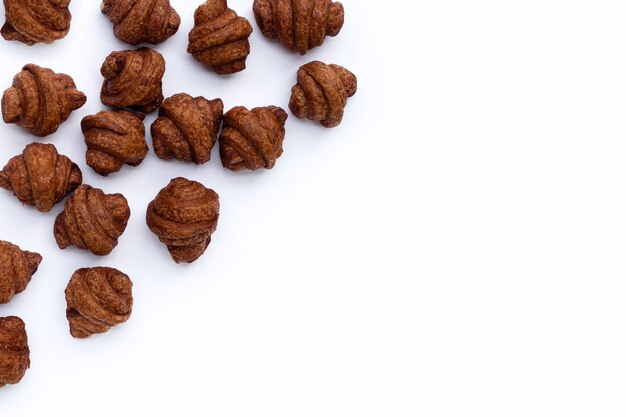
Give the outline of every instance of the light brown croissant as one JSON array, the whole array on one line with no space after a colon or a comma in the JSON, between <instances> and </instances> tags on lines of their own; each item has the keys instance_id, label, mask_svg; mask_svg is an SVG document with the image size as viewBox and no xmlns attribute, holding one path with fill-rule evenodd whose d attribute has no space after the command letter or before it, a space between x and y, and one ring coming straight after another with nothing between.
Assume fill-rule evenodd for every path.
<instances>
[{"instance_id":1,"label":"light brown croissant","mask_svg":"<svg viewBox=\"0 0 626 417\"><path fill-rule=\"evenodd\" d=\"M54 226L54 234L59 248L64 249L70 246L74 245L81 249L86 249L99 256L109 255L116 246L119 238L125 230L130 216L130 210L126 198L120 194L105 194L102 190L86 185L81 185L66 202L64 210L57 216Z\"/></svg>"},{"instance_id":2,"label":"light brown croissant","mask_svg":"<svg viewBox=\"0 0 626 417\"><path fill-rule=\"evenodd\" d=\"M37 43L44 43L49 44L66 36L70 30L71 16L69 9L70 0L4 0L6 18L6 22L0 30L0 34L8 41L19 41L28 45L33 45Z\"/></svg>"},{"instance_id":3,"label":"light brown croissant","mask_svg":"<svg viewBox=\"0 0 626 417\"><path fill-rule=\"evenodd\" d=\"M8 384L16 384L20 382L30 365L30 354L26 329L23 320L18 317L12 316L0 318L0 389Z\"/></svg>"},{"instance_id":4,"label":"light brown croissant","mask_svg":"<svg viewBox=\"0 0 626 417\"><path fill-rule=\"evenodd\" d=\"M5 123L14 123L39 137L43 137L56 132L61 124L68 119L71 113L84 105L87 97L77 89L71 77L65 74L55 72L49 69L40 67L34 64L28 64L23 67L22 71L15 75L12 86L5 91L2 98L2 113Z\"/></svg>"},{"instance_id":5,"label":"light brown croissant","mask_svg":"<svg viewBox=\"0 0 626 417\"><path fill-rule=\"evenodd\" d=\"M285 48L295 50L303 56L309 50L322 45L326 36L335 36L339 34L344 22L344 9L341 3L328 0L254 0L253 9L256 21L264 36L271 39L278 39Z\"/></svg>"},{"instance_id":6,"label":"light brown croissant","mask_svg":"<svg viewBox=\"0 0 626 417\"><path fill-rule=\"evenodd\" d=\"M136 45L143 42L153 44L159 44L165 41L176 33L181 22L180 17L171 5L169 0L103 0L102 5L102 13L108 16L110 20L114 25L114 35L119 39L129 44Z\"/></svg>"},{"instance_id":7,"label":"light brown croissant","mask_svg":"<svg viewBox=\"0 0 626 417\"><path fill-rule=\"evenodd\" d=\"M166 99L159 109L159 116L151 126L151 133L155 152L159 158L168 160L173 158L184 161L192 161L197 164L202 164L209 161L212 149L217 139L217 135L221 122L223 111L223 104L220 99L208 100L201 96L194 98L182 92Z\"/></svg>"},{"instance_id":8,"label":"light brown croissant","mask_svg":"<svg viewBox=\"0 0 626 417\"><path fill-rule=\"evenodd\" d=\"M37 270L42 260L42 256L38 253L22 250L17 246L9 242L0 240L0 304L7 303L12 299L14 295L20 293L25 290L31 279Z\"/></svg>"},{"instance_id":9,"label":"light brown croissant","mask_svg":"<svg viewBox=\"0 0 626 417\"><path fill-rule=\"evenodd\" d=\"M163 100L162 87L162 79L165 72L166 64L162 55L154 49L143 47L138 49L112 52L106 59L101 68L101 73L104 79L101 91L101 102L108 106L120 108L130 108L145 113L150 113L159 107Z\"/></svg>"},{"instance_id":10,"label":"light brown croissant","mask_svg":"<svg viewBox=\"0 0 626 417\"><path fill-rule=\"evenodd\" d=\"M283 142L285 134L285 123L288 116L282 108L275 106L259 107L249 110L240 106L232 109L225 114L223 128L219 138L221 159L224 167L234 171L239 171L245 169L254 170L263 168L270 169L274 167L277 160L283 153Z\"/></svg>"},{"instance_id":11,"label":"light brown croissant","mask_svg":"<svg viewBox=\"0 0 626 417\"><path fill-rule=\"evenodd\" d=\"M319 61L314 61L300 67L297 74L297 84L293 87L289 106L293 114L298 118L306 118L318 122L323 126L329 128L338 126L342 122L347 99L355 94L357 89L357 80L354 74L341 66L333 64L328 65Z\"/></svg>"},{"instance_id":12,"label":"light brown croissant","mask_svg":"<svg viewBox=\"0 0 626 417\"><path fill-rule=\"evenodd\" d=\"M36 207L39 211L48 212L67 195L75 190L82 182L82 172L67 156L59 155L54 145L48 144L33 143L26 146L22 154L11 158L7 164L0 173L0 188L12 191L23 204Z\"/></svg>"},{"instance_id":13,"label":"light brown croissant","mask_svg":"<svg viewBox=\"0 0 626 417\"><path fill-rule=\"evenodd\" d=\"M142 163L148 152L143 121L144 115L124 110L111 110L107 111L101 111L94 115L86 116L81 122L81 127L87 147L86 156L87 164L99 174L105 176L118 171L126 164L132 166L137 166Z\"/></svg>"},{"instance_id":14,"label":"light brown croissant","mask_svg":"<svg viewBox=\"0 0 626 417\"><path fill-rule=\"evenodd\" d=\"M173 259L177 263L185 262L190 263L198 259L205 251L211 241L211 236L216 230L219 213L219 197L214 191L205 187L198 182L179 177L171 180L167 187L161 190L155 199L148 206L146 217L147 224L151 231L157 235L160 241L166 245Z\"/></svg>"},{"instance_id":15,"label":"light brown croissant","mask_svg":"<svg viewBox=\"0 0 626 417\"><path fill-rule=\"evenodd\" d=\"M112 327L125 322L129 319L132 312L133 299L132 294L132 282L127 275L114 268L101 267L79 269L73 275L65 291L67 305L66 314L69 324L71 335L75 338L86 338L92 335L109 331Z\"/></svg>"},{"instance_id":16,"label":"light brown croissant","mask_svg":"<svg viewBox=\"0 0 626 417\"><path fill-rule=\"evenodd\" d=\"M249 37L253 30L248 20L240 16L233 10L228 7L226 0L207 0L196 9L194 17L195 24L189 35L188 53L192 54L195 59L212 69L218 74L232 74L244 70L246 66L246 59L250 52Z\"/></svg>"}]
</instances>

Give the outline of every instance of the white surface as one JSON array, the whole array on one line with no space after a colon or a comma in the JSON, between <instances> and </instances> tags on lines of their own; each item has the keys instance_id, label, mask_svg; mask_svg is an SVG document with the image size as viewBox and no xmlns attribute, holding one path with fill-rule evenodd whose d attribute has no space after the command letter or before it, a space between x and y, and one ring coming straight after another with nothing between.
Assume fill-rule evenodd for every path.
<instances>
[{"instance_id":1,"label":"white surface","mask_svg":"<svg viewBox=\"0 0 626 417\"><path fill-rule=\"evenodd\" d=\"M56 415L307 416L481 416L623 416L626 366L624 253L626 249L625 151L626 71L624 2L449 0L410 3L344 0L348 18L342 33L303 59L262 38L255 25L247 71L224 79L204 70L184 52L194 7L201 1L172 1L184 20L179 33L159 48L169 62L164 82L165 96L181 91L224 99L226 106L286 105L298 65L313 59L342 64L357 73L360 91L349 102L343 125L330 131L290 117L284 155L270 173L234 174L222 169L218 157L202 167L160 161L151 154L142 166L102 179L84 165L79 119L99 109L100 63L111 50L126 48L112 36L110 26L94 0L71 3L74 17L71 35L53 46L29 47L0 41L0 80L5 86L24 63L31 61L71 74L90 100L49 140L83 167L86 181L109 192L123 192L132 204L133 217L114 254L102 260L76 250L58 251L50 229L60 206L47 216L21 206L7 193L0 193L0 236L44 255L44 262L26 292L0 308L0 315L18 314L28 323L33 365L20 385L0 390L0 416ZM222 208L217 234L205 256L192 266L176 266L143 222L145 206L172 176L196 178L220 193ZM74 268L101 264L119 267L134 279L135 308L130 321L107 334L84 341L72 340L67 331L63 290ZM13 126L1 126L0 160L17 154L32 139ZM231 7L252 20L251 1L231 1Z\"/></svg>"}]
</instances>

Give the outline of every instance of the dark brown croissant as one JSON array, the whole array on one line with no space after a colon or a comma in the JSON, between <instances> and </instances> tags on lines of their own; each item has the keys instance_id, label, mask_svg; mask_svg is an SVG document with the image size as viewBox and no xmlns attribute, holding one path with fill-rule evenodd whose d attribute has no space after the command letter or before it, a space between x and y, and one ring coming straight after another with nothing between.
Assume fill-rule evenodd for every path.
<instances>
[{"instance_id":1,"label":"dark brown croissant","mask_svg":"<svg viewBox=\"0 0 626 417\"><path fill-rule=\"evenodd\" d=\"M59 248L64 249L70 246L74 245L81 249L86 249L99 256L109 255L116 246L119 238L125 230L130 216L130 210L126 198L120 194L105 194L102 190L86 185L81 185L66 202L64 210L57 216L54 227L54 235Z\"/></svg>"},{"instance_id":2,"label":"dark brown croissant","mask_svg":"<svg viewBox=\"0 0 626 417\"><path fill-rule=\"evenodd\" d=\"M46 136L56 132L60 125L67 120L71 113L85 104L86 96L77 89L71 77L65 74L55 72L49 69L40 67L34 64L28 64L23 67L22 71L15 75L12 86L5 91L2 98L2 113L5 123L14 123L40 137Z\"/></svg>"},{"instance_id":3,"label":"dark brown croissant","mask_svg":"<svg viewBox=\"0 0 626 417\"><path fill-rule=\"evenodd\" d=\"M165 41L177 32L181 22L180 17L171 5L169 0L103 0L102 5L102 13L108 16L110 20L114 25L114 35L119 39L129 44L136 45L143 42L153 44L159 44Z\"/></svg>"},{"instance_id":4,"label":"dark brown croissant","mask_svg":"<svg viewBox=\"0 0 626 417\"><path fill-rule=\"evenodd\" d=\"M108 111L101 111L94 115L87 116L82 120L81 125L87 147L86 156L87 164L101 175L106 176L120 170L124 164L132 166L137 166L142 163L148 152L143 121L144 115L124 110L112 110Z\"/></svg>"},{"instance_id":5,"label":"dark brown croissant","mask_svg":"<svg viewBox=\"0 0 626 417\"><path fill-rule=\"evenodd\" d=\"M342 122L347 99L355 94L357 89L357 80L353 73L338 65L332 64L328 65L317 60L301 66L297 74L297 83L292 89L292 93L289 105L291 111L298 118L306 118L318 122L323 126L329 128L338 126Z\"/></svg>"},{"instance_id":6,"label":"dark brown croissant","mask_svg":"<svg viewBox=\"0 0 626 417\"><path fill-rule=\"evenodd\" d=\"M216 141L223 113L223 104L220 99L208 100L201 96L194 98L187 94L181 93L166 99L159 109L159 116L151 126L151 131L154 150L159 158L167 160L174 158L185 161L192 161L197 164L202 164L210 160L212 148Z\"/></svg>"},{"instance_id":7,"label":"dark brown croissant","mask_svg":"<svg viewBox=\"0 0 626 417\"><path fill-rule=\"evenodd\" d=\"M65 291L67 305L66 316L69 322L70 332L74 338L86 338L94 334L104 333L109 331L112 327L127 321L130 317L133 303L132 290L132 282L127 275L114 268L100 267L79 269L74 273Z\"/></svg>"},{"instance_id":8,"label":"dark brown croissant","mask_svg":"<svg viewBox=\"0 0 626 417\"><path fill-rule=\"evenodd\" d=\"M26 146L22 154L11 158L7 164L0 173L0 187L13 192L18 199L24 204L35 207L42 212L48 212L67 195L75 190L82 182L82 174L77 165L64 155L59 155L54 145L48 144L33 143Z\"/></svg>"},{"instance_id":9,"label":"dark brown croissant","mask_svg":"<svg viewBox=\"0 0 626 417\"><path fill-rule=\"evenodd\" d=\"M166 245L173 259L177 263L185 262L190 263L198 259L205 251L211 240L211 236L216 230L219 213L219 196L212 190L205 187L200 183L179 177L171 180L167 187L161 190L155 199L148 206L146 218L147 224L151 231L157 235L160 241Z\"/></svg>"},{"instance_id":10,"label":"dark brown croissant","mask_svg":"<svg viewBox=\"0 0 626 417\"><path fill-rule=\"evenodd\" d=\"M11 243L0 240L0 304L7 303L12 299L14 295L20 293L25 290L31 279L33 274L37 271L38 267L42 260L42 256L38 253L22 250L17 246Z\"/></svg>"},{"instance_id":11,"label":"dark brown croissant","mask_svg":"<svg viewBox=\"0 0 626 417\"><path fill-rule=\"evenodd\" d=\"M271 39L278 39L286 48L295 50L303 56L309 50L322 45L326 36L335 37L340 31L344 22L344 9L341 3L328 0L254 0L253 9L256 21L264 36Z\"/></svg>"},{"instance_id":12,"label":"dark brown croissant","mask_svg":"<svg viewBox=\"0 0 626 417\"><path fill-rule=\"evenodd\" d=\"M49 44L57 40L64 38L69 32L71 20L71 14L68 8L71 0L40 0L36 1L22 0L4 0L6 16L6 22L0 30L1 35L7 40L15 40L30 45L38 43L44 43Z\"/></svg>"},{"instance_id":13,"label":"dark brown croissant","mask_svg":"<svg viewBox=\"0 0 626 417\"><path fill-rule=\"evenodd\" d=\"M195 59L211 68L218 74L231 74L244 70L246 66L246 59L250 52L249 36L252 32L252 27L247 19L238 16L236 12L229 8L226 0L207 0L195 10L195 25L189 35L188 53L192 54Z\"/></svg>"},{"instance_id":14,"label":"dark brown croissant","mask_svg":"<svg viewBox=\"0 0 626 417\"><path fill-rule=\"evenodd\" d=\"M0 388L8 384L15 384L19 383L25 374L26 370L30 367L30 353L28 345L28 339L24 322L18 317L10 316L0 318Z\"/></svg>"},{"instance_id":15,"label":"dark brown croissant","mask_svg":"<svg viewBox=\"0 0 626 417\"><path fill-rule=\"evenodd\" d=\"M288 116L282 108L273 106L255 108L250 111L244 107L236 107L227 112L224 116L223 128L219 140L221 158L224 167L234 171L239 171L245 169L254 170L264 168L269 169L273 168L277 160L283 153L283 142L285 134L285 123Z\"/></svg>"},{"instance_id":16,"label":"dark brown croissant","mask_svg":"<svg viewBox=\"0 0 626 417\"><path fill-rule=\"evenodd\" d=\"M101 68L101 74L105 77L101 90L101 100L103 104L114 107L122 108L126 107L146 113L150 113L159 107L163 100L162 87L162 80L165 70L165 60L161 54L150 48L143 47L136 50L129 50L112 52L106 59Z\"/></svg>"}]
</instances>

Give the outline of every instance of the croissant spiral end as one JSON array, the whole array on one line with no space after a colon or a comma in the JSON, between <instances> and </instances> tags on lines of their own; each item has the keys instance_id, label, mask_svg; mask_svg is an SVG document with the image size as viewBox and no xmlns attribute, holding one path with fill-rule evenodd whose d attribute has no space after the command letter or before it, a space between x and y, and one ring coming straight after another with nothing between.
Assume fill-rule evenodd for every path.
<instances>
[{"instance_id":1,"label":"croissant spiral end","mask_svg":"<svg viewBox=\"0 0 626 417\"><path fill-rule=\"evenodd\" d=\"M4 122L8 124L16 123L19 119L22 112L22 95L18 89L14 87L11 87L5 91L2 100L2 113Z\"/></svg>"}]
</instances>

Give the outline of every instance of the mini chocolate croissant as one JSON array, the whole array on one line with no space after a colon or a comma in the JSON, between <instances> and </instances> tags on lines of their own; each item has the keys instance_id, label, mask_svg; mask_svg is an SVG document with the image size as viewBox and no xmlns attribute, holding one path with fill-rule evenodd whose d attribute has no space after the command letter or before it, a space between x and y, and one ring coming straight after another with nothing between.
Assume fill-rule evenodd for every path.
<instances>
[{"instance_id":1,"label":"mini chocolate croissant","mask_svg":"<svg viewBox=\"0 0 626 417\"><path fill-rule=\"evenodd\" d=\"M42 256L38 253L22 250L17 246L11 243L0 240L0 304L8 303L12 299L14 295L20 293L25 290L31 279L37 270L42 260Z\"/></svg>"},{"instance_id":2,"label":"mini chocolate croissant","mask_svg":"<svg viewBox=\"0 0 626 417\"><path fill-rule=\"evenodd\" d=\"M344 11L342 3L325 0L254 0L253 9L255 19L264 36L271 39L278 39L285 48L295 50L303 56L309 50L322 45L327 35L333 37L338 35L344 23Z\"/></svg>"},{"instance_id":3,"label":"mini chocolate croissant","mask_svg":"<svg viewBox=\"0 0 626 417\"><path fill-rule=\"evenodd\" d=\"M297 74L297 83L292 89L292 93L289 105L291 111L298 118L306 118L318 122L323 126L329 128L338 126L342 122L347 99L355 94L357 89L357 80L354 74L339 65L332 64L328 65L318 61L313 61L300 67Z\"/></svg>"},{"instance_id":4,"label":"mini chocolate croissant","mask_svg":"<svg viewBox=\"0 0 626 417\"><path fill-rule=\"evenodd\" d=\"M208 100L201 96L196 98L184 93L167 98L159 109L159 116L151 126L151 131L154 150L159 158L167 160L175 158L184 161L192 161L197 164L202 164L209 161L212 149L217 139L217 134L220 126L223 113L223 104L220 99Z\"/></svg>"},{"instance_id":5,"label":"mini chocolate croissant","mask_svg":"<svg viewBox=\"0 0 626 417\"><path fill-rule=\"evenodd\" d=\"M132 45L136 45L143 42L153 44L159 44L165 41L177 32L181 22L180 17L171 5L169 0L104 0L101 5L102 13L108 16L110 20L114 25L114 35L119 39Z\"/></svg>"},{"instance_id":6,"label":"mini chocolate croissant","mask_svg":"<svg viewBox=\"0 0 626 417\"><path fill-rule=\"evenodd\" d=\"M277 159L283 154L283 142L285 134L285 125L288 115L282 108L274 106L260 107L249 110L244 107L236 107L227 112L224 116L223 128L219 138L220 154L223 166L234 171L239 171L245 169L254 170L263 168L270 169L274 167Z\"/></svg>"},{"instance_id":7,"label":"mini chocolate croissant","mask_svg":"<svg viewBox=\"0 0 626 417\"><path fill-rule=\"evenodd\" d=\"M30 365L30 354L26 329L23 320L18 317L12 316L0 318L0 389L8 384L16 384L20 382Z\"/></svg>"},{"instance_id":8,"label":"mini chocolate croissant","mask_svg":"<svg viewBox=\"0 0 626 417\"><path fill-rule=\"evenodd\" d=\"M112 52L106 59L101 68L101 74L105 77L101 90L101 102L108 106L120 108L126 107L146 113L150 113L159 107L163 100L162 87L162 80L165 70L165 60L160 53L150 48L144 47L137 49Z\"/></svg>"},{"instance_id":9,"label":"mini chocolate croissant","mask_svg":"<svg viewBox=\"0 0 626 417\"><path fill-rule=\"evenodd\" d=\"M29 46L38 43L43 43L50 44L57 40L64 38L69 32L71 20L71 14L68 7L71 0L40 0L36 1L14 0L4 0L6 16L6 22L0 30L0 33L4 39L11 41L19 41Z\"/></svg>"},{"instance_id":10,"label":"mini chocolate croissant","mask_svg":"<svg viewBox=\"0 0 626 417\"><path fill-rule=\"evenodd\" d=\"M12 157L0 173L0 188L12 191L23 204L36 207L40 212L48 212L67 195L75 190L82 182L82 173L78 166L67 157L63 155L59 155L54 145L50 144L31 143L27 145L22 154Z\"/></svg>"},{"instance_id":11,"label":"mini chocolate croissant","mask_svg":"<svg viewBox=\"0 0 626 417\"><path fill-rule=\"evenodd\" d=\"M55 72L49 69L40 67L34 64L28 64L23 67L22 71L15 75L12 86L5 91L2 98L2 113L5 123L14 123L30 132L34 135L40 137L46 136L56 132L60 125L67 120L71 113L85 104L86 96L78 90L71 77L65 74Z\"/></svg>"},{"instance_id":12,"label":"mini chocolate croissant","mask_svg":"<svg viewBox=\"0 0 626 417\"><path fill-rule=\"evenodd\" d=\"M110 110L108 111L101 111L94 115L87 116L81 120L81 126L87 147L86 156L87 165L91 167L99 174L105 176L120 170L124 164L132 166L137 166L142 163L148 152L143 121L144 114L122 110Z\"/></svg>"},{"instance_id":13,"label":"mini chocolate croissant","mask_svg":"<svg viewBox=\"0 0 626 417\"><path fill-rule=\"evenodd\" d=\"M221 75L239 72L246 68L246 59L250 52L249 37L253 30L248 20L243 17L238 16L236 12L229 8L226 0L207 0L196 9L194 17L195 24L189 35L188 53L192 54L194 58Z\"/></svg>"},{"instance_id":14,"label":"mini chocolate croissant","mask_svg":"<svg viewBox=\"0 0 626 417\"><path fill-rule=\"evenodd\" d=\"M74 338L86 338L94 334L106 333L114 326L125 322L129 319L132 312L133 299L132 294L132 282L127 275L114 268L100 267L79 269L74 273L65 291L65 296L67 304L66 315L69 323L70 333Z\"/></svg>"},{"instance_id":15,"label":"mini chocolate croissant","mask_svg":"<svg viewBox=\"0 0 626 417\"><path fill-rule=\"evenodd\" d=\"M86 185L81 185L70 198L66 201L64 210L57 216L54 226L54 233L57 244L61 250L73 245L81 249L86 249L98 256L105 256L111 253L118 243L118 239L125 231L130 215L130 210L126 198L120 194L105 194L102 190Z\"/></svg>"},{"instance_id":16,"label":"mini chocolate croissant","mask_svg":"<svg viewBox=\"0 0 626 417\"><path fill-rule=\"evenodd\" d=\"M200 183L179 177L171 180L167 187L161 190L153 201L148 206L146 218L147 224L151 231L157 235L160 241L166 245L173 259L177 263L185 262L190 263L198 259L205 251L211 241L211 235L216 231L219 213L219 196L212 190L205 187Z\"/></svg>"}]
</instances>

